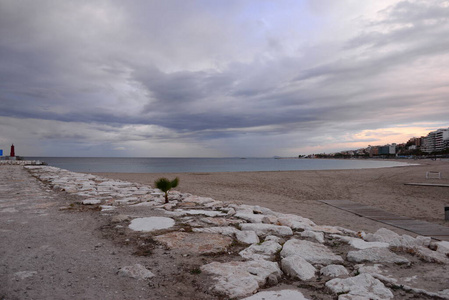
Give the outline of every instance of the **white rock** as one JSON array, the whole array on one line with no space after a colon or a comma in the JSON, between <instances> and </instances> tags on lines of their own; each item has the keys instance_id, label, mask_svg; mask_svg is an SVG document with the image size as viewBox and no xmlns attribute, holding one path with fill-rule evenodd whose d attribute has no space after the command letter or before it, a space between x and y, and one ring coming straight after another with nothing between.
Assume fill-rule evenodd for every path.
<instances>
[{"instance_id":1,"label":"white rock","mask_svg":"<svg viewBox=\"0 0 449 300\"><path fill-rule=\"evenodd\" d=\"M253 231L242 231L238 230L237 232L236 230L235 236L238 241L242 243L249 244L255 244L260 242L259 238L255 232Z\"/></svg>"},{"instance_id":2,"label":"white rock","mask_svg":"<svg viewBox=\"0 0 449 300\"><path fill-rule=\"evenodd\" d=\"M245 220L252 223L262 223L263 219L267 216L259 214L254 214L237 212L234 216L235 217Z\"/></svg>"},{"instance_id":3,"label":"white rock","mask_svg":"<svg viewBox=\"0 0 449 300\"><path fill-rule=\"evenodd\" d=\"M301 280L309 280L315 276L316 269L308 262L300 256L296 255L292 255L281 260L281 267L284 273L289 276L293 278L297 278Z\"/></svg>"},{"instance_id":4,"label":"white rock","mask_svg":"<svg viewBox=\"0 0 449 300\"><path fill-rule=\"evenodd\" d=\"M310 230L315 231L327 233L332 234L342 234L342 230L341 232L337 227L331 226L314 226L310 228Z\"/></svg>"},{"instance_id":5,"label":"white rock","mask_svg":"<svg viewBox=\"0 0 449 300\"><path fill-rule=\"evenodd\" d=\"M288 214L275 213L276 217L277 216L280 223L286 223L285 226L290 226L286 224L290 222L296 222L311 226L315 226L316 224L312 221L310 219L299 216L298 215Z\"/></svg>"},{"instance_id":6,"label":"white rock","mask_svg":"<svg viewBox=\"0 0 449 300\"><path fill-rule=\"evenodd\" d=\"M255 295L242 299L243 300L308 300L308 298L305 298L303 294L299 291L295 290L281 290L277 291L265 291L257 293Z\"/></svg>"},{"instance_id":7,"label":"white rock","mask_svg":"<svg viewBox=\"0 0 449 300\"><path fill-rule=\"evenodd\" d=\"M282 249L281 245L273 241L266 241L259 245L258 244L254 244L247 248L239 252L239 255L246 259L250 259L257 260L259 259L272 260L277 252Z\"/></svg>"},{"instance_id":8,"label":"white rock","mask_svg":"<svg viewBox=\"0 0 449 300\"><path fill-rule=\"evenodd\" d=\"M85 199L87 200L83 200L82 203L84 205L94 205L101 204L101 200L95 199Z\"/></svg>"},{"instance_id":9,"label":"white rock","mask_svg":"<svg viewBox=\"0 0 449 300\"><path fill-rule=\"evenodd\" d=\"M440 241L436 243L437 248L436 251L443 254L448 255L449 255L449 241Z\"/></svg>"},{"instance_id":10,"label":"white rock","mask_svg":"<svg viewBox=\"0 0 449 300\"><path fill-rule=\"evenodd\" d=\"M287 226L295 230L299 230L301 229L305 230L309 229L313 226L315 226L315 223L308 219L296 215L286 214L278 214L277 217L278 217L277 222L283 226Z\"/></svg>"},{"instance_id":11,"label":"white rock","mask_svg":"<svg viewBox=\"0 0 449 300\"><path fill-rule=\"evenodd\" d=\"M193 228L192 231L195 232L214 233L219 233L224 235L233 237L237 232L239 232L241 231L235 228L236 227L227 226L225 227L218 227L198 228Z\"/></svg>"},{"instance_id":12,"label":"white rock","mask_svg":"<svg viewBox=\"0 0 449 300\"><path fill-rule=\"evenodd\" d=\"M325 284L328 288L332 290L335 294L344 293L349 293L342 299L392 299L393 295L391 291L385 287L383 283L369 274L361 274L357 276L344 279L336 278L329 281Z\"/></svg>"},{"instance_id":13,"label":"white rock","mask_svg":"<svg viewBox=\"0 0 449 300\"><path fill-rule=\"evenodd\" d=\"M357 249L361 249L376 248L376 247L381 248L388 248L390 244L383 242L367 242L361 239L352 237L338 235L336 234L331 234L332 237L345 242Z\"/></svg>"},{"instance_id":14,"label":"white rock","mask_svg":"<svg viewBox=\"0 0 449 300\"><path fill-rule=\"evenodd\" d=\"M375 278L380 280L384 282L393 283L391 284L396 284L397 280L389 275L383 275L384 271L379 268L383 266L381 264L367 265L361 264L357 264L356 266L355 264L355 269L360 273L366 273L371 275Z\"/></svg>"},{"instance_id":15,"label":"white rock","mask_svg":"<svg viewBox=\"0 0 449 300\"><path fill-rule=\"evenodd\" d=\"M298 255L302 257L307 261L312 264L321 264L326 265L343 262L343 258L335 254L324 245L304 240L292 239L285 243L281 252L281 256L283 258L295 255Z\"/></svg>"},{"instance_id":16,"label":"white rock","mask_svg":"<svg viewBox=\"0 0 449 300\"><path fill-rule=\"evenodd\" d=\"M277 213L268 208L264 207L262 207L257 205L253 207L254 214L255 213L271 216L276 216L277 214Z\"/></svg>"},{"instance_id":17,"label":"white rock","mask_svg":"<svg viewBox=\"0 0 449 300\"><path fill-rule=\"evenodd\" d=\"M321 267L320 274L322 275L332 277L336 277L349 275L349 273L345 267L341 265L329 265L322 268Z\"/></svg>"},{"instance_id":18,"label":"white rock","mask_svg":"<svg viewBox=\"0 0 449 300\"><path fill-rule=\"evenodd\" d=\"M129 277L137 279L142 280L154 277L155 275L150 271L143 266L139 264L135 264L135 265L123 267L118 271L118 275L126 277Z\"/></svg>"},{"instance_id":19,"label":"white rock","mask_svg":"<svg viewBox=\"0 0 449 300\"><path fill-rule=\"evenodd\" d=\"M322 232L317 232L309 230L306 230L302 232L299 234L303 237L307 237L312 238L319 242L320 243L324 243L324 233Z\"/></svg>"},{"instance_id":20,"label":"white rock","mask_svg":"<svg viewBox=\"0 0 449 300\"><path fill-rule=\"evenodd\" d=\"M382 228L378 230L374 234L370 234L370 233L365 236L365 240L371 242L384 242L388 244L393 247L402 247L408 249L412 249L416 246L422 246L427 247L430 245L431 239L430 237L425 237L419 236L415 238L408 235L404 235L400 236L400 235L390 230Z\"/></svg>"},{"instance_id":21,"label":"white rock","mask_svg":"<svg viewBox=\"0 0 449 300\"><path fill-rule=\"evenodd\" d=\"M250 261L242 262L234 261L226 263L213 262L207 265L202 266L201 269L204 272L213 274L216 281L214 288L217 292L223 293L232 298L247 296L253 294L257 289L265 284L269 276L280 278L282 273L277 263L263 260L258 260L256 261Z\"/></svg>"},{"instance_id":22,"label":"white rock","mask_svg":"<svg viewBox=\"0 0 449 300\"><path fill-rule=\"evenodd\" d=\"M248 231L254 231L259 237L263 236L272 235L285 236L289 236L293 235L293 233L290 227L274 225L270 224L263 224L255 223L253 224L240 224L240 225L241 230Z\"/></svg>"},{"instance_id":23,"label":"white rock","mask_svg":"<svg viewBox=\"0 0 449 300\"><path fill-rule=\"evenodd\" d=\"M187 197L182 201L185 202L190 202L199 204L204 205L204 204L216 202L217 201L211 198L205 197L193 196L194 195Z\"/></svg>"},{"instance_id":24,"label":"white rock","mask_svg":"<svg viewBox=\"0 0 449 300\"><path fill-rule=\"evenodd\" d=\"M212 202L208 202L203 204L204 207L211 207L216 208L214 207L219 207L223 206L223 202L221 201L215 200Z\"/></svg>"},{"instance_id":25,"label":"white rock","mask_svg":"<svg viewBox=\"0 0 449 300\"><path fill-rule=\"evenodd\" d=\"M410 264L410 261L406 258L398 255L392 252L386 248L371 248L367 249L353 251L349 251L347 255L347 260L353 262L361 263L361 262L384 263Z\"/></svg>"},{"instance_id":26,"label":"white rock","mask_svg":"<svg viewBox=\"0 0 449 300\"><path fill-rule=\"evenodd\" d=\"M433 263L449 264L449 259L446 254L437 251L433 251L430 249L426 247L419 246L415 246L413 249L418 257L419 257L425 261Z\"/></svg>"},{"instance_id":27,"label":"white rock","mask_svg":"<svg viewBox=\"0 0 449 300\"><path fill-rule=\"evenodd\" d=\"M205 215L211 217L221 216L225 216L226 214L222 212L218 211L199 210L198 210L186 210L184 211L185 215Z\"/></svg>"},{"instance_id":28,"label":"white rock","mask_svg":"<svg viewBox=\"0 0 449 300\"><path fill-rule=\"evenodd\" d=\"M100 205L101 211L111 211L116 209L116 207L108 205Z\"/></svg>"},{"instance_id":29,"label":"white rock","mask_svg":"<svg viewBox=\"0 0 449 300\"><path fill-rule=\"evenodd\" d=\"M38 273L35 271L21 271L14 273L14 276L19 279L22 280L33 276Z\"/></svg>"},{"instance_id":30,"label":"white rock","mask_svg":"<svg viewBox=\"0 0 449 300\"><path fill-rule=\"evenodd\" d=\"M142 218L137 218L132 220L129 226L130 229L136 231L141 231L145 232L163 229L169 228L175 225L175 221L173 219L164 217L146 217Z\"/></svg>"}]
</instances>

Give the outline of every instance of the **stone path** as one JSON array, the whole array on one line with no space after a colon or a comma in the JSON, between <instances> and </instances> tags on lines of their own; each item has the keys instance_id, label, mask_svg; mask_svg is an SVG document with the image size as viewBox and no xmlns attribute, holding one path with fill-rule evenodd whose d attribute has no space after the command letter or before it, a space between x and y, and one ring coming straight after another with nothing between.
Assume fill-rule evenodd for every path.
<instances>
[{"instance_id":1,"label":"stone path","mask_svg":"<svg viewBox=\"0 0 449 300\"><path fill-rule=\"evenodd\" d=\"M425 236L429 236L438 240L449 241L449 227L439 225L419 220L412 219L396 215L380 209L358 203L348 200L323 200L319 201L334 207L351 212L359 216L365 217L379 222L403 229Z\"/></svg>"},{"instance_id":2,"label":"stone path","mask_svg":"<svg viewBox=\"0 0 449 300\"><path fill-rule=\"evenodd\" d=\"M322 299L449 299L449 243L432 241L430 237L399 235L387 229L381 229L374 233L356 232L340 227L321 225L301 216L279 213L260 206L229 204L213 199L172 191L169 204L165 204L162 193L148 186L67 171L52 167L8 167L0 170L0 219L2 243L0 281L8 283L0 287L0 299L69 299L73 298L94 299L135 299L141 297L147 299ZM97 236L101 233L108 238L99 245ZM25 170L39 180L32 179ZM117 248L117 243L126 246ZM56 198L65 195L61 201Z\"/></svg>"}]
</instances>

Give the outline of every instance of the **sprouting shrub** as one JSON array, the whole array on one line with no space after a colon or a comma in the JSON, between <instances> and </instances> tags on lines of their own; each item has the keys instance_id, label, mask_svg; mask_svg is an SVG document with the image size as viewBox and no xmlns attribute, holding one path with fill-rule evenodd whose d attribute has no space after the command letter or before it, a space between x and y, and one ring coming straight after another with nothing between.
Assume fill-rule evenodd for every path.
<instances>
[{"instance_id":1,"label":"sprouting shrub","mask_svg":"<svg viewBox=\"0 0 449 300\"><path fill-rule=\"evenodd\" d=\"M166 178L159 178L159 179L155 181L155 186L159 189L165 193L165 203L168 203L168 194L169 190L178 186L179 182L179 178L177 176L175 179L171 181Z\"/></svg>"}]
</instances>

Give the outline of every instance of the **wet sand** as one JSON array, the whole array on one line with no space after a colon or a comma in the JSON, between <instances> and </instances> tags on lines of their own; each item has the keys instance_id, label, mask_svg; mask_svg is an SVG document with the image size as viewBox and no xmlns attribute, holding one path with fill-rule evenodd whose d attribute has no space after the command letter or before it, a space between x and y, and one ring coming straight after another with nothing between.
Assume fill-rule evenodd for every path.
<instances>
[{"instance_id":1,"label":"wet sand","mask_svg":"<svg viewBox=\"0 0 449 300\"><path fill-rule=\"evenodd\" d=\"M410 163L420 163L414 166L372 169L348 170L300 171L252 172L203 173L172 173L168 174L144 173L92 173L101 176L152 185L157 178L164 177L172 179L177 175L180 179L180 184L175 190L233 203L259 205L281 212L297 214L309 218L318 224L337 226L342 226L353 230L373 232L382 227L388 228L402 234L406 233L414 235L409 232L358 216L324 204L316 200L349 200L385 210L394 214L435 223L449 227L449 222L444 220L444 207L449 204L449 187L429 187L404 185L404 183L436 183L449 184L449 161L418 160ZM426 171L434 171L441 172L443 179L426 179Z\"/></svg>"}]
</instances>

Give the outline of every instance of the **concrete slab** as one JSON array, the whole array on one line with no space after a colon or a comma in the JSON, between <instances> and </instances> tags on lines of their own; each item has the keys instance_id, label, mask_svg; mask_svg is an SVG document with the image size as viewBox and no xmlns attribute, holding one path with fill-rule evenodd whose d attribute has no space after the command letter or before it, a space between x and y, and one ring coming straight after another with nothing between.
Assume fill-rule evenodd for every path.
<instances>
[{"instance_id":1,"label":"concrete slab","mask_svg":"<svg viewBox=\"0 0 449 300\"><path fill-rule=\"evenodd\" d=\"M433 237L434 239L443 240L448 240L445 238L449 238L449 227L439 225L419 220L412 219L401 216L399 216L383 210L348 200L323 200L319 201L329 205L355 214L364 217L386 224L410 231L420 235Z\"/></svg>"},{"instance_id":2,"label":"concrete slab","mask_svg":"<svg viewBox=\"0 0 449 300\"><path fill-rule=\"evenodd\" d=\"M404 185L408 185L421 186L438 187L449 187L449 184L441 184L425 183L404 183Z\"/></svg>"}]
</instances>

